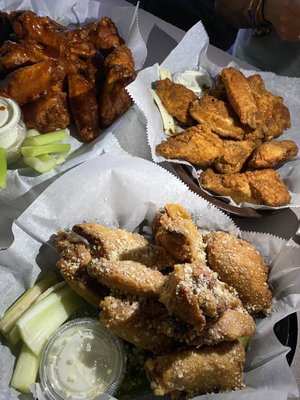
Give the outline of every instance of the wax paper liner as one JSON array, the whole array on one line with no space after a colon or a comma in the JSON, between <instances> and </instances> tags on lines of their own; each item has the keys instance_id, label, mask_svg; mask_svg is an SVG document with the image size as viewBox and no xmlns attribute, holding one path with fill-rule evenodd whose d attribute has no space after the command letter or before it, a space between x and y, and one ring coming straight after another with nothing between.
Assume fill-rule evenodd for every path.
<instances>
[{"instance_id":1,"label":"wax paper liner","mask_svg":"<svg viewBox=\"0 0 300 400\"><path fill-rule=\"evenodd\" d=\"M208 73L214 80L222 68L211 62L207 57L207 51L209 40L205 30L201 22L199 22L188 31L180 42L164 61L160 66L169 69L172 74L189 69L197 69L201 67L207 70ZM157 145L167 139L163 129L160 113L154 102L151 94L149 90L154 82L159 79L159 69L160 65L156 64L141 71L135 81L129 85L127 89L130 95L145 116L146 120L147 139L151 150L151 155L154 162L163 162L165 158L157 154L155 150ZM300 119L298 118L300 107L300 79L296 78L282 77L269 72L260 72L268 90L275 94L283 97L285 103L290 110L291 118L291 128L285 131L278 140L294 140L300 149ZM281 177L287 185L292 198L291 203L282 207L272 207L242 203L239 206L241 207L248 206L259 209L271 209L291 207L300 207L300 155L281 166L277 169ZM197 178L197 172L201 172L201 169L196 170L192 165L187 162L177 159L172 159L172 162L184 164L190 166L193 176ZM245 70L240 68L246 76L248 76L258 72L253 70ZM225 198L233 205L238 206L231 198ZM231 63L227 65L239 68L237 64Z\"/></svg>"},{"instance_id":2,"label":"wax paper liner","mask_svg":"<svg viewBox=\"0 0 300 400\"><path fill-rule=\"evenodd\" d=\"M273 333L274 324L286 316L300 309L300 277L299 270L300 248L271 235L260 234L253 232L240 232L231 219L219 210L187 189L180 180L158 165L142 159L123 154L104 154L74 168L54 181L13 224L14 242L7 250L0 252L0 315L23 291L31 286L37 278L41 270L53 268L57 257L54 247L53 236L58 230L71 228L74 224L84 221L95 221L111 227L118 227L133 231L142 223L150 226L155 213L167 203L175 202L183 205L190 213L199 228L213 230L219 229L229 231L253 243L271 266L270 281L274 288L273 312L270 317L260 320L257 325L257 330L248 352L245 377L248 388L242 391L229 393L227 398L266 399L276 391L278 399L297 398L298 389L285 357L288 349L281 345ZM8 387L13 365L13 357L5 346L0 346L0 366L1 378L0 395L5 392L6 400L15 399L15 393ZM224 398L225 394L198 397L207 399Z\"/></svg>"},{"instance_id":3,"label":"wax paper liner","mask_svg":"<svg viewBox=\"0 0 300 400\"><path fill-rule=\"evenodd\" d=\"M107 16L113 19L118 28L119 33L126 41L126 45L131 49L135 62L136 71L141 69L147 56L147 52L146 45L140 33L138 22L138 6L135 7L129 4L125 7L119 7L115 5L113 0L82 0L78 1L70 0L66 0L62 1L58 0L45 1L33 0L8 0L10 1L0 0L0 7L1 11L9 11L25 9L31 10L41 15L45 15L65 25L69 25L72 27L77 27L89 22L97 20L102 16ZM103 144L103 139L107 133L113 132L118 129L119 124L123 116L121 116L117 122L105 130L91 143L82 143L78 136L77 131L74 125L70 125L71 136L65 141L71 143L71 150L65 162L49 172L44 174L37 173L20 162L9 165L9 169L7 177L7 184L5 189L0 189L0 203L10 202L25 194L31 189L59 174L82 162L98 155L102 152Z\"/></svg>"}]
</instances>

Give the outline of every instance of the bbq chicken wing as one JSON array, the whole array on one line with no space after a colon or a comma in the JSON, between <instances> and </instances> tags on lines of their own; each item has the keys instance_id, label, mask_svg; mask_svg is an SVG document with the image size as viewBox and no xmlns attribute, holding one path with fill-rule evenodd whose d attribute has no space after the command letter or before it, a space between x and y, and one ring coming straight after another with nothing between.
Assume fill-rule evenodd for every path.
<instances>
[{"instance_id":1,"label":"bbq chicken wing","mask_svg":"<svg viewBox=\"0 0 300 400\"><path fill-rule=\"evenodd\" d=\"M162 103L170 115L176 118L177 120L185 125L189 126L194 124L194 121L189 111L190 104L198 98L195 93L181 84L174 83L168 78L161 80L156 81L156 91L162 102Z\"/></svg>"},{"instance_id":2,"label":"bbq chicken wing","mask_svg":"<svg viewBox=\"0 0 300 400\"><path fill-rule=\"evenodd\" d=\"M95 48L101 52L106 55L112 52L116 48L121 46L125 43L123 39L119 35L117 27L111 19L107 17L102 17L99 21L88 26L89 32L89 37L90 41L94 44Z\"/></svg>"},{"instance_id":3,"label":"bbq chicken wing","mask_svg":"<svg viewBox=\"0 0 300 400\"><path fill-rule=\"evenodd\" d=\"M276 171L269 169L251 171L247 171L243 173L227 174L217 174L210 168L209 168L200 174L200 181L203 188L210 190L220 195L231 197L237 204L244 202L255 204L262 204L273 207L279 207L290 203L291 197L285 184L281 179L279 175Z\"/></svg>"},{"instance_id":4,"label":"bbq chicken wing","mask_svg":"<svg viewBox=\"0 0 300 400\"><path fill-rule=\"evenodd\" d=\"M266 313L270 311L272 298L272 293L268 284L268 278L269 270L265 262L251 243L242 240L233 235L226 232L214 231L205 236L206 249L207 253L208 264L211 269L218 273L219 278L237 290L244 307L250 312L258 312L262 311Z\"/></svg>"},{"instance_id":5,"label":"bbq chicken wing","mask_svg":"<svg viewBox=\"0 0 300 400\"><path fill-rule=\"evenodd\" d=\"M80 134L85 141L91 141L99 135L99 129L98 104L94 88L81 74L68 74L68 88L70 105L73 118Z\"/></svg>"}]
</instances>

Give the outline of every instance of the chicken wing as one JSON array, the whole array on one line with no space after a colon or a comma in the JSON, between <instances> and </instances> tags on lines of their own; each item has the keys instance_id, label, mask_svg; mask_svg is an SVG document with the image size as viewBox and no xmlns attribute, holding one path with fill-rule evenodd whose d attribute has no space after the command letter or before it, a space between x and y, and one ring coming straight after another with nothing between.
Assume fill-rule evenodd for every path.
<instances>
[{"instance_id":1,"label":"chicken wing","mask_svg":"<svg viewBox=\"0 0 300 400\"><path fill-rule=\"evenodd\" d=\"M140 348L159 354L169 352L173 349L176 342L171 338L158 332L156 328L156 320L167 315L166 309L157 301L150 299L144 299L137 300L128 298L124 299L111 296L107 296L100 304L101 305L100 320L107 328L118 336Z\"/></svg>"},{"instance_id":2,"label":"chicken wing","mask_svg":"<svg viewBox=\"0 0 300 400\"><path fill-rule=\"evenodd\" d=\"M110 228L94 223L82 223L74 226L72 230L87 239L91 246L91 252L94 258L105 258L108 260L116 261L129 260L138 262L150 267L158 269L166 268L174 263L172 258L163 247L154 245L149 242L141 235L136 233L132 233L125 230Z\"/></svg>"},{"instance_id":3,"label":"chicken wing","mask_svg":"<svg viewBox=\"0 0 300 400\"><path fill-rule=\"evenodd\" d=\"M153 236L157 244L165 248L168 253L173 257L175 261L179 263L192 262L199 260L205 261L204 243L201 235L188 212L181 206L177 204L167 204L161 212L157 213L153 223Z\"/></svg>"},{"instance_id":4,"label":"chicken wing","mask_svg":"<svg viewBox=\"0 0 300 400\"><path fill-rule=\"evenodd\" d=\"M219 172L225 174L235 173L240 172L243 167L257 145L257 142L248 140L238 141L228 140L224 140L221 153L215 160L213 164L214 168Z\"/></svg>"},{"instance_id":5,"label":"chicken wing","mask_svg":"<svg viewBox=\"0 0 300 400\"><path fill-rule=\"evenodd\" d=\"M178 264L174 266L174 270L168 275L160 292L159 299L165 306L170 313L188 324L193 326L198 334L206 327L207 319L218 318L227 308L234 308L241 306L241 302L234 292L227 284L218 280L216 273L211 270L202 263L198 262L193 264Z\"/></svg>"},{"instance_id":6,"label":"chicken wing","mask_svg":"<svg viewBox=\"0 0 300 400\"><path fill-rule=\"evenodd\" d=\"M64 129L70 124L70 119L67 104L66 93L63 92L54 88L50 88L35 101L24 105L22 109L24 121L27 128L33 128L38 130L39 132L44 133L54 131L58 129Z\"/></svg>"},{"instance_id":7,"label":"chicken wing","mask_svg":"<svg viewBox=\"0 0 300 400\"><path fill-rule=\"evenodd\" d=\"M96 48L96 49L101 51L105 55L109 54L116 48L124 44L124 40L120 36L116 26L112 20L108 17L103 17L96 23L91 24L88 26L89 32L89 38Z\"/></svg>"},{"instance_id":8,"label":"chicken wing","mask_svg":"<svg viewBox=\"0 0 300 400\"><path fill-rule=\"evenodd\" d=\"M206 249L207 253L208 264L211 269L218 273L220 279L236 289L242 302L244 307L250 312L258 312L262 311L266 313L270 311L272 298L272 293L268 284L268 278L269 270L265 262L253 245L226 232L214 231L205 236Z\"/></svg>"},{"instance_id":9,"label":"chicken wing","mask_svg":"<svg viewBox=\"0 0 300 400\"><path fill-rule=\"evenodd\" d=\"M158 297L159 291L165 280L165 276L157 270L147 267L143 264L133 261L114 261L108 260L101 258L103 259L95 259L91 261L87 267L88 274L111 289L118 289L125 293L132 295L138 295L148 297Z\"/></svg>"},{"instance_id":10,"label":"chicken wing","mask_svg":"<svg viewBox=\"0 0 300 400\"><path fill-rule=\"evenodd\" d=\"M97 280L90 277L87 271L87 266L91 260L91 256L89 248L86 242L80 237L71 232L58 232L56 239L56 247L59 254L59 258L56 265L62 276L72 289L85 299L89 303L95 307L99 307L100 302L107 294L107 290L104 286L99 284Z\"/></svg>"},{"instance_id":11,"label":"chicken wing","mask_svg":"<svg viewBox=\"0 0 300 400\"><path fill-rule=\"evenodd\" d=\"M291 197L285 184L281 179L279 175L276 171L270 169L250 171L247 171L243 173L229 174L215 174L212 169L210 168L200 174L200 181L203 188L210 190L220 195L229 196L238 204L244 202L265 205L273 207L279 207L290 203Z\"/></svg>"},{"instance_id":12,"label":"chicken wing","mask_svg":"<svg viewBox=\"0 0 300 400\"><path fill-rule=\"evenodd\" d=\"M103 88L100 94L99 107L99 121L101 126L106 127L111 125L114 121L128 110L132 104L132 100L126 90L126 86L132 82L136 78L136 73L134 67L134 61L130 49L123 45L115 48L104 60L104 71L106 75Z\"/></svg>"},{"instance_id":13,"label":"chicken wing","mask_svg":"<svg viewBox=\"0 0 300 400\"><path fill-rule=\"evenodd\" d=\"M245 352L243 347L238 341L229 343L223 343L213 347L205 347L198 349L190 349L178 351L172 354L164 355L147 359L145 366L147 375L150 385L156 396L162 396L166 394L184 391L194 397L195 394L202 394L216 391L220 392L224 391L240 389L244 387L243 380L243 367L245 360Z\"/></svg>"},{"instance_id":14,"label":"chicken wing","mask_svg":"<svg viewBox=\"0 0 300 400\"><path fill-rule=\"evenodd\" d=\"M83 76L77 73L77 74L68 74L68 88L70 105L73 118L80 134L85 141L91 141L99 135L99 129L98 104L94 88Z\"/></svg>"},{"instance_id":15,"label":"chicken wing","mask_svg":"<svg viewBox=\"0 0 300 400\"><path fill-rule=\"evenodd\" d=\"M185 160L198 166L208 166L221 154L222 146L222 140L207 127L199 124L199 125L188 128L187 130L177 135L172 137L156 146L156 152L168 159L172 159L177 158Z\"/></svg>"},{"instance_id":16,"label":"chicken wing","mask_svg":"<svg viewBox=\"0 0 300 400\"><path fill-rule=\"evenodd\" d=\"M9 74L0 84L0 95L11 98L17 102L21 106L35 100L44 92L57 82L63 80L68 72L69 64L67 60L62 58L58 60L50 59L37 63L33 65L21 68Z\"/></svg>"},{"instance_id":17,"label":"chicken wing","mask_svg":"<svg viewBox=\"0 0 300 400\"><path fill-rule=\"evenodd\" d=\"M295 142L290 140L280 141L266 142L257 147L254 151L248 163L248 167L256 169L265 168L270 168L275 166L280 163L291 159L298 154L298 148Z\"/></svg>"},{"instance_id":18,"label":"chicken wing","mask_svg":"<svg viewBox=\"0 0 300 400\"><path fill-rule=\"evenodd\" d=\"M244 138L245 132L249 131L249 128L241 123L237 115L234 111L229 102L217 98L209 94L205 94L203 97L192 102L189 108L189 111L191 115L198 123L205 124L215 133L224 138L229 138L238 140L242 140Z\"/></svg>"},{"instance_id":19,"label":"chicken wing","mask_svg":"<svg viewBox=\"0 0 300 400\"><path fill-rule=\"evenodd\" d=\"M168 113L179 121L185 125L190 126L194 124L194 121L189 111L190 104L198 98L195 93L181 84L174 83L168 78L156 81L156 91Z\"/></svg>"}]
</instances>

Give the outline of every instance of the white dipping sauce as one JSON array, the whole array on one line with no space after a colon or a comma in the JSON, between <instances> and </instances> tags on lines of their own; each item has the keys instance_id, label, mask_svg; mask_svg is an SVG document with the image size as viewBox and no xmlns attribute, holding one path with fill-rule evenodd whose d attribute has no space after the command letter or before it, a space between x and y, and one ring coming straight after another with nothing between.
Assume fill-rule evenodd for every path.
<instances>
[{"instance_id":1,"label":"white dipping sauce","mask_svg":"<svg viewBox=\"0 0 300 400\"><path fill-rule=\"evenodd\" d=\"M203 95L205 91L213 86L213 81L206 72L202 71L190 70L185 70L187 71L175 73L173 77L174 83L182 84L183 85L191 90L199 97Z\"/></svg>"},{"instance_id":2,"label":"white dipping sauce","mask_svg":"<svg viewBox=\"0 0 300 400\"><path fill-rule=\"evenodd\" d=\"M98 321L90 320L90 323L86 323L87 319L84 319L85 323L78 323L82 320L73 320L67 327L63 326L61 332L58 331L50 341L48 346L41 361L42 365L41 380L46 393L50 399L67 399L82 400L92 399L101 393L107 392L112 394L120 382L123 376L124 358L119 340L108 332Z\"/></svg>"}]
</instances>

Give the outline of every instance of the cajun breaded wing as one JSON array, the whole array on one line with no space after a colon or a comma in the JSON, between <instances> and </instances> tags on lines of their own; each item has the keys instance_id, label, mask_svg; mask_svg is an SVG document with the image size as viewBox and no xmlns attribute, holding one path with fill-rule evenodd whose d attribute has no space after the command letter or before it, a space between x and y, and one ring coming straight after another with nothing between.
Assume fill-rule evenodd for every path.
<instances>
[{"instance_id":1,"label":"cajun breaded wing","mask_svg":"<svg viewBox=\"0 0 300 400\"><path fill-rule=\"evenodd\" d=\"M174 260L172 258L163 247L154 245L149 242L141 235L136 233L132 233L122 229L110 228L104 226L96 223L82 223L74 226L72 230L87 239L90 244L92 257L101 258L105 258L108 260L116 261L127 260L135 261L150 267L161 269L173 264Z\"/></svg>"},{"instance_id":2,"label":"cajun breaded wing","mask_svg":"<svg viewBox=\"0 0 300 400\"><path fill-rule=\"evenodd\" d=\"M50 59L25 67L21 68L10 73L0 84L0 95L11 98L17 102L21 106L37 99L41 94L47 90L54 84L64 79L64 78L69 71L69 63L64 59L62 58L58 60Z\"/></svg>"},{"instance_id":3,"label":"cajun breaded wing","mask_svg":"<svg viewBox=\"0 0 300 400\"><path fill-rule=\"evenodd\" d=\"M215 321L209 321L201 333L195 336L191 331L185 340L187 344L199 347L205 345L211 346L226 341L234 341L245 336L251 336L255 333L256 327L255 322L249 313L242 307L239 307L235 309L228 309Z\"/></svg>"},{"instance_id":4,"label":"cajun breaded wing","mask_svg":"<svg viewBox=\"0 0 300 400\"><path fill-rule=\"evenodd\" d=\"M134 61L130 49L123 45L115 48L104 60L104 70L106 75L103 88L100 94L99 107L99 121L100 125L105 127L109 126L119 117L129 109L132 104L132 100L126 90L126 86L130 84L135 79L136 75L134 67Z\"/></svg>"},{"instance_id":5,"label":"cajun breaded wing","mask_svg":"<svg viewBox=\"0 0 300 400\"><path fill-rule=\"evenodd\" d=\"M174 266L174 270L168 275L161 289L159 299L171 314L193 326L197 332L201 332L205 327L207 322L207 318L218 318L227 308L236 308L242 304L234 292L226 283L219 281L216 273L211 270L202 263L198 262L193 264L178 264Z\"/></svg>"},{"instance_id":6,"label":"cajun breaded wing","mask_svg":"<svg viewBox=\"0 0 300 400\"><path fill-rule=\"evenodd\" d=\"M199 125L188 128L187 130L177 135L172 137L156 146L157 153L168 159L182 159L199 166L208 166L221 154L222 146L222 140L207 127L199 124Z\"/></svg>"},{"instance_id":7,"label":"cajun breaded wing","mask_svg":"<svg viewBox=\"0 0 300 400\"><path fill-rule=\"evenodd\" d=\"M156 396L162 396L166 394L184 391L192 396L196 394L218 391L219 392L244 388L243 379L243 367L245 359L245 352L242 345L237 341L229 343L225 342L213 347L205 347L198 349L190 349L178 351L172 354L164 355L147 359L145 365L146 372L150 385Z\"/></svg>"},{"instance_id":8,"label":"cajun breaded wing","mask_svg":"<svg viewBox=\"0 0 300 400\"><path fill-rule=\"evenodd\" d=\"M207 258L209 267L217 273L220 279L236 289L242 302L244 307L250 312L258 312L262 311L266 313L270 311L272 298L272 293L268 281L269 270L265 262L253 245L226 232L214 231L205 236L204 240L206 244Z\"/></svg>"},{"instance_id":9,"label":"cajun breaded wing","mask_svg":"<svg viewBox=\"0 0 300 400\"><path fill-rule=\"evenodd\" d=\"M132 295L138 295L148 297L158 297L160 289L165 280L165 276L160 272L158 270L152 269L140 263L128 260L129 261L114 261L108 260L101 258L103 259L95 259L91 261L87 267L88 274L111 289L117 289Z\"/></svg>"},{"instance_id":10,"label":"cajun breaded wing","mask_svg":"<svg viewBox=\"0 0 300 400\"><path fill-rule=\"evenodd\" d=\"M56 88L57 87L52 87L34 101L26 104L22 107L23 117L27 128L33 128L38 130L39 132L44 133L54 131L58 129L64 129L70 124L70 118L68 110L66 95L63 91Z\"/></svg>"},{"instance_id":11,"label":"cajun breaded wing","mask_svg":"<svg viewBox=\"0 0 300 400\"><path fill-rule=\"evenodd\" d=\"M168 78L164 78L166 79L156 81L156 91L168 113L179 121L185 125L189 126L194 124L194 121L189 111L190 104L197 99L196 94L191 90L181 84L174 83Z\"/></svg>"},{"instance_id":12,"label":"cajun breaded wing","mask_svg":"<svg viewBox=\"0 0 300 400\"><path fill-rule=\"evenodd\" d=\"M253 128L257 128L261 117L261 113L257 106L256 102L253 95L250 85L246 78L242 72L232 67L227 67L229 68L224 68L221 72L221 77L225 87L228 99L232 107L239 117L242 124L248 125Z\"/></svg>"},{"instance_id":13,"label":"cajun breaded wing","mask_svg":"<svg viewBox=\"0 0 300 400\"><path fill-rule=\"evenodd\" d=\"M56 247L59 254L59 258L56 265L62 276L73 290L83 297L84 299L95 307L99 307L100 302L107 293L106 288L101 285L87 273L87 266L91 260L91 256L88 245L82 238L72 232L64 232L62 231L57 233L56 242Z\"/></svg>"},{"instance_id":14,"label":"cajun breaded wing","mask_svg":"<svg viewBox=\"0 0 300 400\"><path fill-rule=\"evenodd\" d=\"M180 263L189 262L193 262L199 260L205 261L204 243L201 235L188 212L183 207L178 204L166 204L163 211L157 213L153 222L153 236L157 244L165 248L167 252L171 254L175 261Z\"/></svg>"},{"instance_id":15,"label":"cajun breaded wing","mask_svg":"<svg viewBox=\"0 0 300 400\"><path fill-rule=\"evenodd\" d=\"M156 328L156 320L167 315L165 308L158 301L147 299L143 299L137 300L128 298L124 299L118 298L111 296L107 296L101 303L100 321L111 331L118 336L140 348L159 354L165 353L170 351L174 348L175 342L172 338L158 332Z\"/></svg>"},{"instance_id":16,"label":"cajun breaded wing","mask_svg":"<svg viewBox=\"0 0 300 400\"><path fill-rule=\"evenodd\" d=\"M275 166L280 163L285 161L290 160L298 154L298 148L295 142L291 140L286 140L282 141L278 141L266 142L257 147L254 151L247 165L252 168L256 169L265 168L270 168Z\"/></svg>"},{"instance_id":17,"label":"cajun breaded wing","mask_svg":"<svg viewBox=\"0 0 300 400\"><path fill-rule=\"evenodd\" d=\"M98 104L94 87L89 83L85 77L80 74L68 74L68 88L70 105L73 118L80 134L84 141L91 141L99 135L99 127Z\"/></svg>"},{"instance_id":18,"label":"cajun breaded wing","mask_svg":"<svg viewBox=\"0 0 300 400\"><path fill-rule=\"evenodd\" d=\"M216 158L213 164L214 168L219 172L224 174L240 172L243 167L257 145L257 142L248 140L237 141L229 140L224 140L220 156Z\"/></svg>"},{"instance_id":19,"label":"cajun breaded wing","mask_svg":"<svg viewBox=\"0 0 300 400\"><path fill-rule=\"evenodd\" d=\"M258 170L252 171L247 171L243 173L227 174L216 174L210 167L200 174L200 181L203 188L210 190L220 195L229 196L238 204L244 202L265 205L273 207L279 207L290 203L291 197L287 188L277 172L271 169Z\"/></svg>"},{"instance_id":20,"label":"cajun breaded wing","mask_svg":"<svg viewBox=\"0 0 300 400\"><path fill-rule=\"evenodd\" d=\"M189 108L189 111L191 115L198 123L205 124L216 134L223 138L229 138L238 140L242 140L244 138L245 132L249 131L249 128L241 123L237 115L234 111L229 102L221 100L209 94L205 94L203 97L192 102Z\"/></svg>"}]
</instances>

